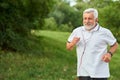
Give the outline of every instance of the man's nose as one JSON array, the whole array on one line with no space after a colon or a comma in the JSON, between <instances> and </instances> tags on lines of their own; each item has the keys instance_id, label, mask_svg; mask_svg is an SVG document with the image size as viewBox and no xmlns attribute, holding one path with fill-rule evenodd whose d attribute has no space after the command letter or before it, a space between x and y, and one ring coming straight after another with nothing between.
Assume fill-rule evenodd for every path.
<instances>
[{"instance_id":1,"label":"man's nose","mask_svg":"<svg viewBox=\"0 0 120 80\"><path fill-rule=\"evenodd\" d=\"M89 19L87 19L84 21L88 23L89 21Z\"/></svg>"}]
</instances>

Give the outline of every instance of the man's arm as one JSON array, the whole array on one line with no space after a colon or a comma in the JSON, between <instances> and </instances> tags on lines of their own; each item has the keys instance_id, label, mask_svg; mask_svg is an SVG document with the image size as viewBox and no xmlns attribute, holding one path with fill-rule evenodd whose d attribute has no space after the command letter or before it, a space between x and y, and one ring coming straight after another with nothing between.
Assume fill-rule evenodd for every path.
<instances>
[{"instance_id":1,"label":"man's arm","mask_svg":"<svg viewBox=\"0 0 120 80\"><path fill-rule=\"evenodd\" d=\"M72 41L73 42L67 42L66 45L67 50L72 50L73 48L80 39L81 38L75 37L74 37Z\"/></svg>"},{"instance_id":2,"label":"man's arm","mask_svg":"<svg viewBox=\"0 0 120 80\"><path fill-rule=\"evenodd\" d=\"M113 55L117 49L118 47L118 43L117 42L112 46L111 46L108 52L110 52L111 55Z\"/></svg>"},{"instance_id":3,"label":"man's arm","mask_svg":"<svg viewBox=\"0 0 120 80\"><path fill-rule=\"evenodd\" d=\"M102 60L106 62L110 62L112 55L114 54L118 47L118 43L117 42L112 46L111 46L108 52L104 55L103 54Z\"/></svg>"}]
</instances>

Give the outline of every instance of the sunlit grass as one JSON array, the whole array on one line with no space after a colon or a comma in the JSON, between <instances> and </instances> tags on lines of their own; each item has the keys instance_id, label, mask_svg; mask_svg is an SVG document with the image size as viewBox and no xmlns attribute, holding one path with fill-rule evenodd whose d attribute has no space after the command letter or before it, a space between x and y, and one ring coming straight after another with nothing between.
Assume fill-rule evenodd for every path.
<instances>
[{"instance_id":1,"label":"sunlit grass","mask_svg":"<svg viewBox=\"0 0 120 80\"><path fill-rule=\"evenodd\" d=\"M52 31L38 30L37 31L36 30L34 34L38 35L38 36L42 35L40 36L44 36L54 39L58 40L56 41L66 42L68 37L70 33L68 32L62 32Z\"/></svg>"}]
</instances>

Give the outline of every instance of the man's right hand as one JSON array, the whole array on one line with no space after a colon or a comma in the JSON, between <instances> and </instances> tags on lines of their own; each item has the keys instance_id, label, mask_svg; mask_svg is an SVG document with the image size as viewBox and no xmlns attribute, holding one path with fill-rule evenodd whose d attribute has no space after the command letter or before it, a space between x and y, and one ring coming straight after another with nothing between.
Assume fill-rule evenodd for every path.
<instances>
[{"instance_id":1,"label":"man's right hand","mask_svg":"<svg viewBox=\"0 0 120 80\"><path fill-rule=\"evenodd\" d=\"M74 37L72 41L73 45L77 45L75 44L81 39L78 37Z\"/></svg>"},{"instance_id":2,"label":"man's right hand","mask_svg":"<svg viewBox=\"0 0 120 80\"><path fill-rule=\"evenodd\" d=\"M74 37L72 41L73 42L68 43L70 42L67 42L66 47L68 50L72 50L73 48L77 43L80 39L79 37Z\"/></svg>"}]
</instances>

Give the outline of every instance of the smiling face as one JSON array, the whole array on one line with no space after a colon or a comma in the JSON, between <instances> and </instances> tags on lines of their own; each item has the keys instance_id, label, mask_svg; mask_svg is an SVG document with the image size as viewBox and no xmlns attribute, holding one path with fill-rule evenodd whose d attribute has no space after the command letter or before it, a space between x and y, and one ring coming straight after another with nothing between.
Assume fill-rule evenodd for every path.
<instances>
[{"instance_id":1,"label":"smiling face","mask_svg":"<svg viewBox=\"0 0 120 80\"><path fill-rule=\"evenodd\" d=\"M86 30L90 31L92 29L96 26L97 22L97 17L95 20L94 13L92 12L88 12L90 13L84 13L83 16L83 24Z\"/></svg>"}]
</instances>

